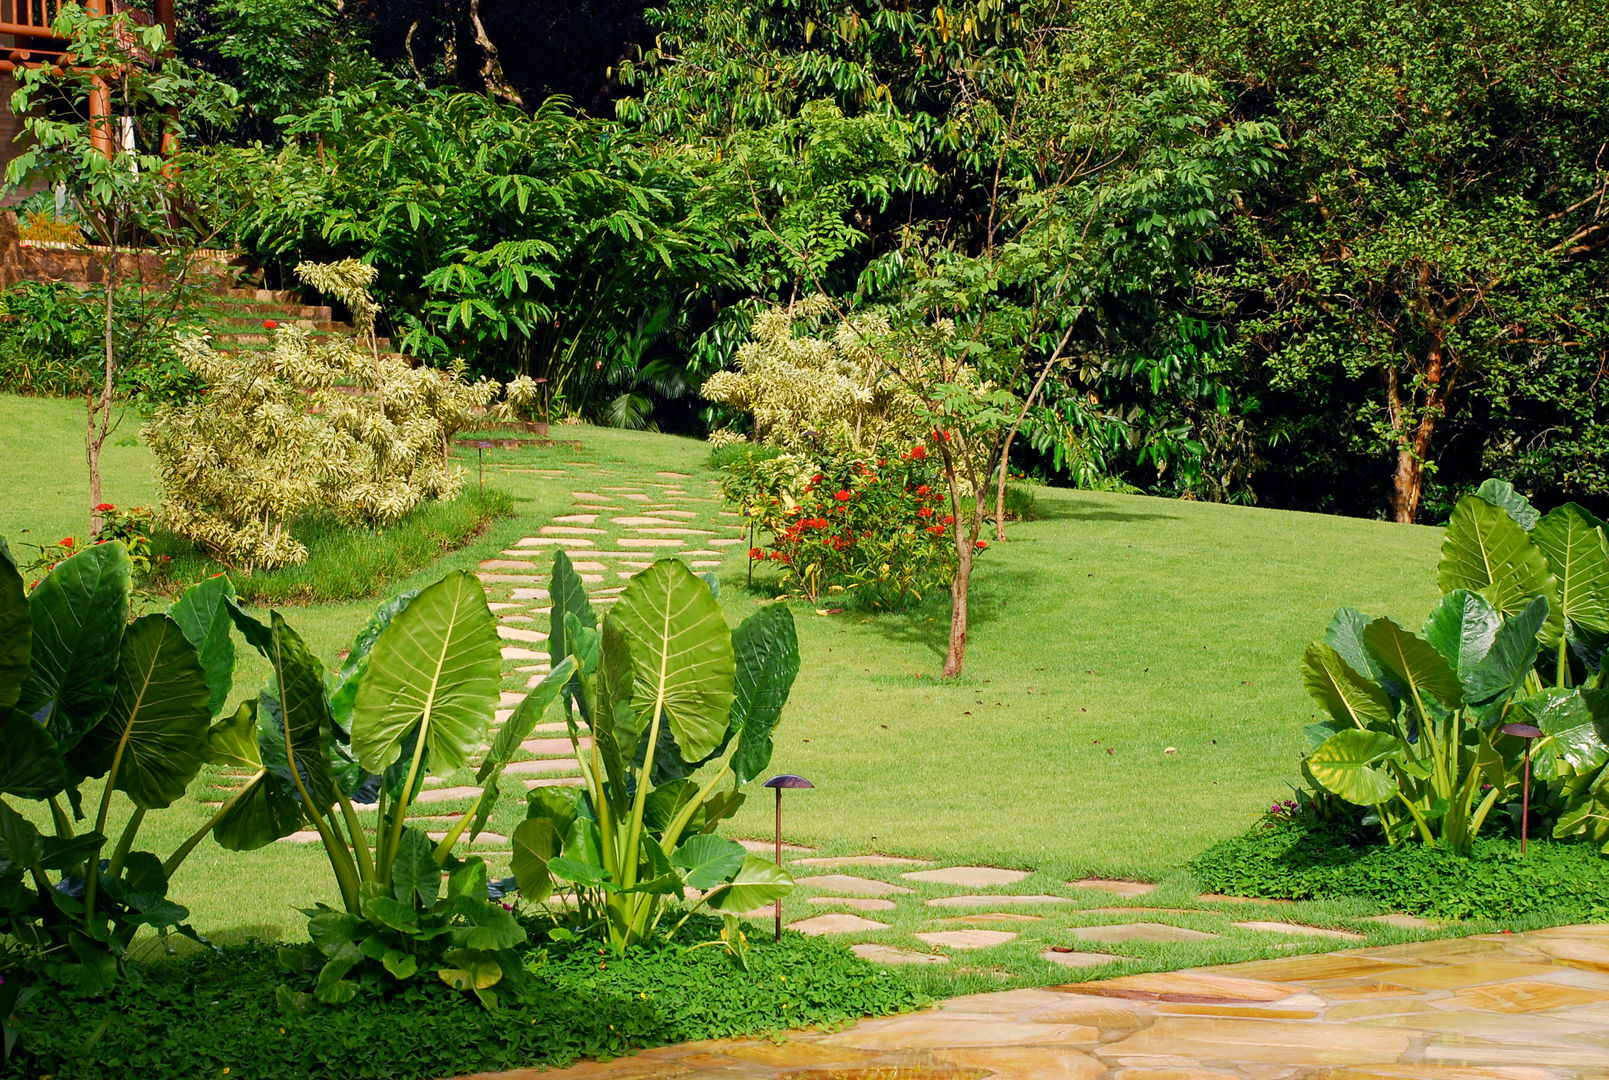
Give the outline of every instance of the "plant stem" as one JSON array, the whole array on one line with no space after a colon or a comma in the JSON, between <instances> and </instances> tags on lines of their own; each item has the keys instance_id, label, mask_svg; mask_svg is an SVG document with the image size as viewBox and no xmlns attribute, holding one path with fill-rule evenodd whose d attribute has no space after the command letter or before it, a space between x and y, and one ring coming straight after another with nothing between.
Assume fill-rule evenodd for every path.
<instances>
[{"instance_id":1,"label":"plant stem","mask_svg":"<svg viewBox=\"0 0 1609 1080\"><path fill-rule=\"evenodd\" d=\"M164 877L171 878L183 861L208 833L212 831L228 812L239 802L249 794L256 783L267 771L262 770L248 782L225 803L197 830L176 849L163 864Z\"/></svg>"},{"instance_id":2,"label":"plant stem","mask_svg":"<svg viewBox=\"0 0 1609 1080\"><path fill-rule=\"evenodd\" d=\"M114 878L120 874L128 853L145 814L145 808L136 806L127 822L109 861L107 873Z\"/></svg>"},{"instance_id":3,"label":"plant stem","mask_svg":"<svg viewBox=\"0 0 1609 1080\"><path fill-rule=\"evenodd\" d=\"M360 880L372 880L374 876L374 866L370 856L370 851L354 806L345 792L338 788L337 793L340 806L352 839L352 849L355 853Z\"/></svg>"}]
</instances>

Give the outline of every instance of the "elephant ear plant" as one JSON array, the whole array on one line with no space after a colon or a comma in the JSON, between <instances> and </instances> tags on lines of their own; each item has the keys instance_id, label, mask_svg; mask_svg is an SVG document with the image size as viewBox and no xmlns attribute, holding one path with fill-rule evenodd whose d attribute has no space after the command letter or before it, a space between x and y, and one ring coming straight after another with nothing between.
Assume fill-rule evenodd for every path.
<instances>
[{"instance_id":1,"label":"elephant ear plant","mask_svg":"<svg viewBox=\"0 0 1609 1080\"><path fill-rule=\"evenodd\" d=\"M226 578L202 582L164 611L130 619L131 563L121 542L102 543L66 559L28 594L14 560L0 539L0 977L0 1019L7 1018L29 977L72 981L85 991L98 992L116 978L131 941L141 927L196 936L186 924L187 910L167 897L168 881L184 857L219 822L216 816L165 860L134 846L145 816L179 800L210 756L209 723L229 693L234 655L223 610L229 588ZM90 824L84 828L82 784L101 779ZM39 803L37 812L25 816L12 803L17 800ZM114 802L123 827L112 840ZM35 825L48 819L49 834Z\"/></svg>"},{"instance_id":2,"label":"elephant ear plant","mask_svg":"<svg viewBox=\"0 0 1609 1080\"><path fill-rule=\"evenodd\" d=\"M1557 837L1581 834L1609 849L1609 708L1603 661L1609 638L1609 543L1603 523L1574 503L1540 514L1507 483L1489 480L1477 492L1459 501L1445 533L1437 579L1445 594L1419 635L1345 608L1337 615L1324 641L1311 644L1303 661L1304 683L1331 718L1309 730L1316 743L1303 768L1314 784L1352 803L1371 806L1391 843L1415 832L1425 843L1465 854L1495 807L1513 798L1522 779L1524 742L1501 731L1515 721L1534 725L1544 733L1533 748L1533 775L1543 786L1539 801L1551 808Z\"/></svg>"},{"instance_id":3,"label":"elephant ear plant","mask_svg":"<svg viewBox=\"0 0 1609 1080\"><path fill-rule=\"evenodd\" d=\"M791 615L784 605L765 606L731 631L708 582L695 576L678 560L661 560L635 576L600 624L565 553L554 554L550 650L573 664L559 703L585 784L577 789L538 788L530 795L528 817L514 832L513 869L518 889L527 900L544 902L559 888L573 893L581 921L619 951L644 941L654 933L670 899L695 889L701 898L666 936L671 936L703 905L728 917L728 939L736 950L735 914L771 902L791 891L793 880L776 865L715 834L716 826L743 803L742 787L767 767L772 751L771 736L798 670L798 649Z\"/></svg>"},{"instance_id":4,"label":"elephant ear plant","mask_svg":"<svg viewBox=\"0 0 1609 1080\"><path fill-rule=\"evenodd\" d=\"M478 807L438 844L406 820L427 773L444 774L469 765L486 742L501 684L500 645L480 581L457 570L424 590L383 603L356 640L343 668L329 683L302 640L276 611L266 626L232 606L234 623L271 665L262 693L217 732L220 754L254 771L252 779L216 832L223 846L245 849L268 842L305 819L322 839L342 901L341 909L321 904L307 910L312 943L280 955L289 968L317 973L312 993L281 991L282 1002L295 1007L349 1001L363 984L432 974L495 1008L497 984L521 971L514 949L528 938L510 912L492 900L485 862L478 857L456 859L452 847L473 820L483 824L497 793L493 780ZM519 741L498 740L479 766L484 775L498 774ZM532 693L552 698L569 671L555 670L550 687ZM358 806L374 808L372 834Z\"/></svg>"}]
</instances>

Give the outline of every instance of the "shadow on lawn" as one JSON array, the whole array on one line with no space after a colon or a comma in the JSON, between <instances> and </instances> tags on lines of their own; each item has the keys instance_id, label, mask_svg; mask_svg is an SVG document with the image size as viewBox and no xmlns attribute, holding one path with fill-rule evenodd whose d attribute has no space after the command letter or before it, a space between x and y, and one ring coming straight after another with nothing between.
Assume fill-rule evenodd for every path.
<instances>
[{"instance_id":1,"label":"shadow on lawn","mask_svg":"<svg viewBox=\"0 0 1609 1080\"><path fill-rule=\"evenodd\" d=\"M1099 506L1091 506L1069 497L1057 499L1041 498L1037 501L1037 519L1045 521L1102 522L1129 523L1151 521L1180 521L1180 515L1163 510L1122 510ZM1008 536L1012 528L1008 523Z\"/></svg>"}]
</instances>

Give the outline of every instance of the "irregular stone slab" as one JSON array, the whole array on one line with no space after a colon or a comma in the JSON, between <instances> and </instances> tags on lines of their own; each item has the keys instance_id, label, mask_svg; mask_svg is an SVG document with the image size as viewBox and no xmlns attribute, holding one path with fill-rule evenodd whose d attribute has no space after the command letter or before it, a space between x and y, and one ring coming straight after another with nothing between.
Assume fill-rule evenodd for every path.
<instances>
[{"instance_id":1,"label":"irregular stone slab","mask_svg":"<svg viewBox=\"0 0 1609 1080\"><path fill-rule=\"evenodd\" d=\"M560 773L576 769L577 765L573 757L542 758L511 762L503 768L506 775L540 775Z\"/></svg>"},{"instance_id":2,"label":"irregular stone slab","mask_svg":"<svg viewBox=\"0 0 1609 1080\"><path fill-rule=\"evenodd\" d=\"M598 514L582 513L558 516L552 519L555 523L564 524L591 525L597 520Z\"/></svg>"},{"instance_id":3,"label":"irregular stone slab","mask_svg":"<svg viewBox=\"0 0 1609 1080\"><path fill-rule=\"evenodd\" d=\"M1263 980L1197 970L1137 975L1068 987L1068 992L1120 997L1136 1000L1234 1003L1239 1002L1274 1002L1290 997L1299 987Z\"/></svg>"},{"instance_id":4,"label":"irregular stone slab","mask_svg":"<svg viewBox=\"0 0 1609 1080\"><path fill-rule=\"evenodd\" d=\"M578 572L592 572L597 573L604 572L608 570L607 564L594 561L586 561L572 561L572 567Z\"/></svg>"},{"instance_id":5,"label":"irregular stone slab","mask_svg":"<svg viewBox=\"0 0 1609 1080\"><path fill-rule=\"evenodd\" d=\"M915 938L931 945L960 950L968 950L992 947L1010 942L1018 937L1017 932L977 929L938 931L913 934Z\"/></svg>"},{"instance_id":6,"label":"irregular stone slab","mask_svg":"<svg viewBox=\"0 0 1609 1080\"><path fill-rule=\"evenodd\" d=\"M279 838L279 842L301 844L321 842L321 837L317 830L300 830Z\"/></svg>"},{"instance_id":7,"label":"irregular stone slab","mask_svg":"<svg viewBox=\"0 0 1609 1080\"><path fill-rule=\"evenodd\" d=\"M611 523L618 526L630 527L635 526L659 526L663 527L679 525L678 521L666 517L652 516L617 516L610 519Z\"/></svg>"},{"instance_id":8,"label":"irregular stone slab","mask_svg":"<svg viewBox=\"0 0 1609 1080\"><path fill-rule=\"evenodd\" d=\"M519 588L511 591L511 597L515 600L547 600L551 597L546 589L538 588Z\"/></svg>"},{"instance_id":9,"label":"irregular stone slab","mask_svg":"<svg viewBox=\"0 0 1609 1080\"><path fill-rule=\"evenodd\" d=\"M626 493L623 497L628 500L647 503L652 501L648 495L640 493Z\"/></svg>"},{"instance_id":10,"label":"irregular stone slab","mask_svg":"<svg viewBox=\"0 0 1609 1080\"><path fill-rule=\"evenodd\" d=\"M1289 934L1301 936L1321 937L1357 941L1366 940L1364 935L1346 931L1319 927L1296 923L1261 921L1234 922L1235 927L1251 931Z\"/></svg>"},{"instance_id":11,"label":"irregular stone slab","mask_svg":"<svg viewBox=\"0 0 1609 1080\"><path fill-rule=\"evenodd\" d=\"M516 542L516 547L524 548L531 547L549 547L553 546L572 547L592 547L595 542L589 538L577 536L561 536L545 535L547 536L522 538Z\"/></svg>"},{"instance_id":12,"label":"irregular stone slab","mask_svg":"<svg viewBox=\"0 0 1609 1080\"><path fill-rule=\"evenodd\" d=\"M500 639L537 643L547 641L549 635L544 632L503 625L498 625L497 632Z\"/></svg>"},{"instance_id":13,"label":"irregular stone slab","mask_svg":"<svg viewBox=\"0 0 1609 1080\"><path fill-rule=\"evenodd\" d=\"M489 572L477 572L475 576L484 584L507 584L527 586L536 581L541 580L541 576L534 573L520 574L512 574ZM546 597L545 591L541 596Z\"/></svg>"},{"instance_id":14,"label":"irregular stone slab","mask_svg":"<svg viewBox=\"0 0 1609 1080\"><path fill-rule=\"evenodd\" d=\"M536 621L531 616L523 614L516 614L512 615L499 615L499 622L507 624L522 624L533 623ZM517 607L521 605L508 604L504 606L513 607Z\"/></svg>"},{"instance_id":15,"label":"irregular stone slab","mask_svg":"<svg viewBox=\"0 0 1609 1080\"><path fill-rule=\"evenodd\" d=\"M503 706L516 706L524 700L526 695L521 693L508 691L501 691L499 697L499 704Z\"/></svg>"},{"instance_id":16,"label":"irregular stone slab","mask_svg":"<svg viewBox=\"0 0 1609 1080\"><path fill-rule=\"evenodd\" d=\"M658 516L676 518L683 520L691 520L699 517L696 512L678 509L662 508L656 507L654 512Z\"/></svg>"},{"instance_id":17,"label":"irregular stone slab","mask_svg":"<svg viewBox=\"0 0 1609 1080\"><path fill-rule=\"evenodd\" d=\"M1073 902L1070 898L1045 894L980 894L939 897L926 901L927 905L933 907L954 907L1011 906L1051 904L1067 904Z\"/></svg>"},{"instance_id":18,"label":"irregular stone slab","mask_svg":"<svg viewBox=\"0 0 1609 1080\"><path fill-rule=\"evenodd\" d=\"M913 890L891 883L849 875L823 875L796 879L796 883L801 886L824 891L843 892L857 895L884 896L911 893Z\"/></svg>"},{"instance_id":19,"label":"irregular stone slab","mask_svg":"<svg viewBox=\"0 0 1609 1080\"><path fill-rule=\"evenodd\" d=\"M1162 943L1205 940L1215 938L1219 935L1160 923L1142 922L1089 927L1077 927L1070 930L1072 935L1082 940L1106 942L1133 941Z\"/></svg>"},{"instance_id":20,"label":"irregular stone slab","mask_svg":"<svg viewBox=\"0 0 1609 1080\"><path fill-rule=\"evenodd\" d=\"M482 788L474 786L457 786L459 787L428 788L421 791L414 801L418 803L432 803L452 801L460 799L476 799L482 794Z\"/></svg>"},{"instance_id":21,"label":"irregular stone slab","mask_svg":"<svg viewBox=\"0 0 1609 1080\"><path fill-rule=\"evenodd\" d=\"M949 963L949 958L943 955L925 954L881 944L862 943L851 946L851 952L858 957L872 962L887 965L932 964Z\"/></svg>"},{"instance_id":22,"label":"irregular stone slab","mask_svg":"<svg viewBox=\"0 0 1609 1080\"><path fill-rule=\"evenodd\" d=\"M595 536L608 535L606 530L592 527L576 526L543 525L539 531L544 535L551 536Z\"/></svg>"},{"instance_id":23,"label":"irregular stone slab","mask_svg":"<svg viewBox=\"0 0 1609 1080\"><path fill-rule=\"evenodd\" d=\"M508 646L501 649L502 658L506 660L532 660L547 659L549 654L514 646Z\"/></svg>"},{"instance_id":24,"label":"irregular stone slab","mask_svg":"<svg viewBox=\"0 0 1609 1080\"><path fill-rule=\"evenodd\" d=\"M1031 1047L995 1047L939 1050L934 1052L938 1059L969 1069L988 1069L991 1080L1094 1080L1105 1073L1105 1064L1081 1050L1064 1047ZM1121 1074L1125 1080L1207 1080L1201 1076L1183 1077L1148 1076L1131 1071Z\"/></svg>"},{"instance_id":25,"label":"irregular stone slab","mask_svg":"<svg viewBox=\"0 0 1609 1080\"><path fill-rule=\"evenodd\" d=\"M592 492L572 492L572 497L578 502L607 502L612 501L612 497Z\"/></svg>"},{"instance_id":26,"label":"irregular stone slab","mask_svg":"<svg viewBox=\"0 0 1609 1080\"><path fill-rule=\"evenodd\" d=\"M629 537L620 539L617 543L624 548L652 548L685 547L685 542L679 539L666 538Z\"/></svg>"},{"instance_id":27,"label":"irregular stone slab","mask_svg":"<svg viewBox=\"0 0 1609 1080\"><path fill-rule=\"evenodd\" d=\"M673 527L663 527L633 527L632 532L644 535L661 537L670 536L708 536L712 534L707 530L679 526Z\"/></svg>"},{"instance_id":28,"label":"irregular stone slab","mask_svg":"<svg viewBox=\"0 0 1609 1080\"><path fill-rule=\"evenodd\" d=\"M494 712L494 724L499 726L506 722L513 713L513 709L496 709Z\"/></svg>"},{"instance_id":29,"label":"irregular stone slab","mask_svg":"<svg viewBox=\"0 0 1609 1080\"><path fill-rule=\"evenodd\" d=\"M560 776L556 777L542 777L524 780L524 785L528 790L543 787L579 787L584 785L584 780L579 776Z\"/></svg>"},{"instance_id":30,"label":"irregular stone slab","mask_svg":"<svg viewBox=\"0 0 1609 1080\"><path fill-rule=\"evenodd\" d=\"M1534 980L1521 980L1456 991L1450 1000L1459 1007L1491 1012L1512 1013L1532 1013L1579 1006L1600 1004L1609 1000L1609 991L1590 989Z\"/></svg>"},{"instance_id":31,"label":"irregular stone slab","mask_svg":"<svg viewBox=\"0 0 1609 1080\"><path fill-rule=\"evenodd\" d=\"M1043 950L1039 955L1042 960L1061 966L1076 969L1099 966L1125 959L1125 957L1101 952L1082 952L1056 948Z\"/></svg>"},{"instance_id":32,"label":"irregular stone slab","mask_svg":"<svg viewBox=\"0 0 1609 1080\"><path fill-rule=\"evenodd\" d=\"M526 685L529 689L533 689L540 684L545 676L545 672L531 675L527 680Z\"/></svg>"},{"instance_id":33,"label":"irregular stone slab","mask_svg":"<svg viewBox=\"0 0 1609 1080\"><path fill-rule=\"evenodd\" d=\"M931 865L930 860L925 860L874 854L852 856L807 858L792 860L799 865L827 868L833 868L849 866L886 866L915 865L920 866Z\"/></svg>"},{"instance_id":34,"label":"irregular stone slab","mask_svg":"<svg viewBox=\"0 0 1609 1080\"><path fill-rule=\"evenodd\" d=\"M1412 1038L1409 1032L1355 1025L1338 1025L1243 1018L1226 1023L1222 1018L1183 1016L1159 1016L1150 1026L1118 1042L1103 1046L1103 1054L1119 1057L1160 1055L1244 1064L1304 1065L1335 1065L1395 1062L1407 1051Z\"/></svg>"},{"instance_id":35,"label":"irregular stone slab","mask_svg":"<svg viewBox=\"0 0 1609 1080\"><path fill-rule=\"evenodd\" d=\"M901 878L927 883L944 884L975 888L1017 883L1030 875L1031 871L1013 870L1001 868L980 866L960 866L902 873Z\"/></svg>"},{"instance_id":36,"label":"irregular stone slab","mask_svg":"<svg viewBox=\"0 0 1609 1080\"><path fill-rule=\"evenodd\" d=\"M856 915L844 913L834 913L815 916L802 920L787 924L787 928L812 936L885 930L889 928L888 924Z\"/></svg>"},{"instance_id":37,"label":"irregular stone slab","mask_svg":"<svg viewBox=\"0 0 1609 1080\"><path fill-rule=\"evenodd\" d=\"M956 1049L971 1047L1010 1047L1049 1043L1094 1042L1099 1038L1098 1030L1088 1026L1047 1024L1017 1021L990 1015L974 1016L952 1012L929 1012L865 1022L847 1031L821 1039L821 1043L874 1050Z\"/></svg>"},{"instance_id":38,"label":"irregular stone slab","mask_svg":"<svg viewBox=\"0 0 1609 1080\"><path fill-rule=\"evenodd\" d=\"M488 602L488 608L495 612L521 608L523 605L507 602Z\"/></svg>"},{"instance_id":39,"label":"irregular stone slab","mask_svg":"<svg viewBox=\"0 0 1609 1080\"><path fill-rule=\"evenodd\" d=\"M1075 887L1099 890L1122 896L1139 896L1151 893L1156 887L1155 883L1118 879L1086 878L1068 883Z\"/></svg>"},{"instance_id":40,"label":"irregular stone slab","mask_svg":"<svg viewBox=\"0 0 1609 1080\"><path fill-rule=\"evenodd\" d=\"M892 910L896 906L894 902L884 899L869 897L826 897L812 897L807 900L808 904L819 906L840 906L862 911Z\"/></svg>"},{"instance_id":41,"label":"irregular stone slab","mask_svg":"<svg viewBox=\"0 0 1609 1080\"><path fill-rule=\"evenodd\" d=\"M1019 913L981 913L981 914L949 918L940 921L947 923L960 923L970 925L983 925L1039 922L1044 920L1042 916Z\"/></svg>"}]
</instances>

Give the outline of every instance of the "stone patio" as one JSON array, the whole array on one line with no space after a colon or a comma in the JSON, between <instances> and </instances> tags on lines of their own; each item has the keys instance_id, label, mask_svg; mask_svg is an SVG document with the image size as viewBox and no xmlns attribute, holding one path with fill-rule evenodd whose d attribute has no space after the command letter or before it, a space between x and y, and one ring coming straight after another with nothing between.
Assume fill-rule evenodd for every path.
<instances>
[{"instance_id":1,"label":"stone patio","mask_svg":"<svg viewBox=\"0 0 1609 1080\"><path fill-rule=\"evenodd\" d=\"M502 1080L981 1080L1485 1080L1609 1080L1609 926L1582 926L1381 947L957 998L922 1013L866 1020L838 1033L796 1032L782 1040L728 1040L654 1049L614 1062L546 1072L534 1069L501 1074ZM910 954L908 963L942 962L942 958Z\"/></svg>"}]
</instances>

